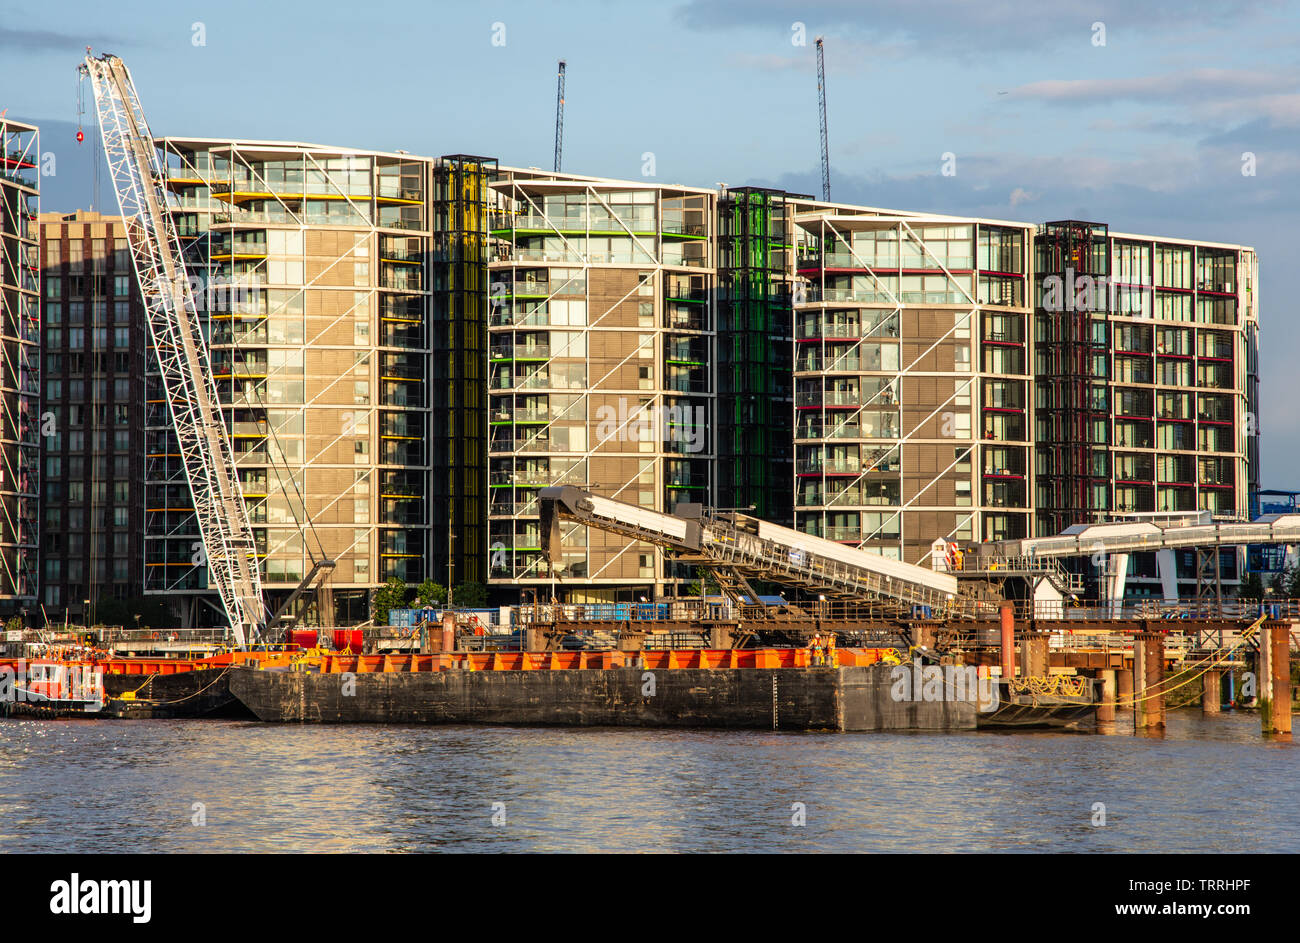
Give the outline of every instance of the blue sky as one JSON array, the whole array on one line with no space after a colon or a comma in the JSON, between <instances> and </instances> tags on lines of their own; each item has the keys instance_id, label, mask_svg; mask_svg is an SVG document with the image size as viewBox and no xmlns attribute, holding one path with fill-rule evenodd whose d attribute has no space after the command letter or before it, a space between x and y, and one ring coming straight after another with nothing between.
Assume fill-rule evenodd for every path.
<instances>
[{"instance_id":1,"label":"blue sky","mask_svg":"<svg viewBox=\"0 0 1300 943\"><path fill-rule=\"evenodd\" d=\"M1106 222L1115 230L1246 243L1260 251L1263 367L1263 476L1265 487L1300 488L1300 411L1295 409L1294 360L1300 350L1290 279L1300 255L1300 6L1268 2L1060 0L1049 4L939 0L774 3L767 0L667 0L661 3L423 3L374 0L359 4L72 2L13 5L0 19L0 108L43 127L42 149L56 154L56 177L47 179L43 208L67 210L93 202L90 147L76 145L77 62L86 43L128 61L155 134L286 139L429 154L478 153L515 165L551 166L556 59L568 60L564 168L573 172L637 178L645 151L654 152L658 180L699 185L768 184L810 193L820 192L813 36L825 34L833 197L847 202L1028 220L1074 217ZM944 152L956 155L956 176L939 174ZM1256 175L1241 174L1244 152L1255 154ZM794 45L798 23L806 28L806 45Z\"/></svg>"}]
</instances>

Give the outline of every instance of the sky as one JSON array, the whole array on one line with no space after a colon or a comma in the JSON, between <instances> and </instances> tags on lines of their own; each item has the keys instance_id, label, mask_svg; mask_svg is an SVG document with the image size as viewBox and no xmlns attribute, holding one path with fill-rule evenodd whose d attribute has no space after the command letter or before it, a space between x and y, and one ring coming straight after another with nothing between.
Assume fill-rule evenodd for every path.
<instances>
[{"instance_id":1,"label":"sky","mask_svg":"<svg viewBox=\"0 0 1300 943\"><path fill-rule=\"evenodd\" d=\"M552 166L557 59L567 60L563 168L576 173L638 179L652 153L656 181L694 185L768 185L819 195L820 173L814 37L825 36L832 197L838 202L1029 221L1076 218L1107 223L1116 231L1247 244L1258 249L1260 266L1263 486L1300 490L1300 418L1293 379L1300 337L1287 284L1300 252L1300 4L1214 0L1054 0L1050 4L955 0L771 2L767 0L661 0L655 3L429 2L302 3L260 2L63 2L48 5L4 3L0 23L0 110L42 127L41 151L54 154L53 174L43 181L42 209L67 211L96 204L91 90L79 119L77 65L86 44L128 62L154 135L275 139L433 155L471 152L517 166ZM101 169L98 200L114 199ZM87 144L74 141L79 120L87 129Z\"/></svg>"}]
</instances>

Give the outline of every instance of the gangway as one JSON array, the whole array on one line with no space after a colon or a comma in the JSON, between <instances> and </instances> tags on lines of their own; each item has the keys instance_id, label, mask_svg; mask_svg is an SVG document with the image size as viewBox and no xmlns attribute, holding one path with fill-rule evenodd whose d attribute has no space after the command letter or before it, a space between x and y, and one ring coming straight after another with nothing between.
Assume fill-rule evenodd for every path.
<instances>
[{"instance_id":1,"label":"gangway","mask_svg":"<svg viewBox=\"0 0 1300 943\"><path fill-rule=\"evenodd\" d=\"M992 542L978 546L977 551L978 561L972 568L984 568L990 557L994 560L1019 557L1054 558L1093 556L1099 553L1108 555L1189 548L1254 544L1300 544L1300 514L1268 514L1249 522L1201 521L1189 523L1124 522L1075 525L1054 536Z\"/></svg>"},{"instance_id":2,"label":"gangway","mask_svg":"<svg viewBox=\"0 0 1300 943\"><path fill-rule=\"evenodd\" d=\"M981 600L960 589L954 575L894 560L732 511L710 511L697 504L679 505L677 513L663 513L594 494L570 485L544 488L539 495L543 554L550 563L559 562L561 541L560 522L566 520L666 549L680 562L697 564L715 572L724 590L736 598L742 589L752 599L758 597L747 584L753 579L795 586L819 595L880 605L906 614L924 606L932 618L972 617L982 610L996 611L996 602Z\"/></svg>"}]
</instances>

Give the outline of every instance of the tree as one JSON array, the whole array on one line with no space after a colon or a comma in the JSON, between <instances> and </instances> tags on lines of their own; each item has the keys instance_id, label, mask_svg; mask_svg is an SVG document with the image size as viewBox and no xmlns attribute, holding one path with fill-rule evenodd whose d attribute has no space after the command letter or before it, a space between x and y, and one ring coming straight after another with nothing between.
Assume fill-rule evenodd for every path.
<instances>
[{"instance_id":1,"label":"tree","mask_svg":"<svg viewBox=\"0 0 1300 943\"><path fill-rule=\"evenodd\" d=\"M409 590L405 582L396 577L391 577L385 585L374 591L372 603L372 617L377 625L387 624L390 609L405 608L409 597Z\"/></svg>"},{"instance_id":2,"label":"tree","mask_svg":"<svg viewBox=\"0 0 1300 943\"><path fill-rule=\"evenodd\" d=\"M687 585L688 595L699 597L706 595L721 595L720 587L712 573L703 567L697 567L695 571L696 579Z\"/></svg>"},{"instance_id":3,"label":"tree","mask_svg":"<svg viewBox=\"0 0 1300 943\"><path fill-rule=\"evenodd\" d=\"M418 585L415 592L420 605L441 604L445 603L447 596L447 591L445 587L431 579L426 579Z\"/></svg>"},{"instance_id":4,"label":"tree","mask_svg":"<svg viewBox=\"0 0 1300 943\"><path fill-rule=\"evenodd\" d=\"M1252 600L1258 600L1263 598L1265 594L1265 589L1263 581L1259 573L1251 571L1247 573L1241 582L1238 591L1238 598Z\"/></svg>"},{"instance_id":5,"label":"tree","mask_svg":"<svg viewBox=\"0 0 1300 943\"><path fill-rule=\"evenodd\" d=\"M456 607L471 608L481 608L486 605L487 597L486 589L481 582L466 582L454 587L453 600Z\"/></svg>"},{"instance_id":6,"label":"tree","mask_svg":"<svg viewBox=\"0 0 1300 943\"><path fill-rule=\"evenodd\" d=\"M1288 565L1272 579L1269 585L1273 596L1287 599L1296 598L1297 593L1300 589L1300 570L1293 566Z\"/></svg>"}]
</instances>

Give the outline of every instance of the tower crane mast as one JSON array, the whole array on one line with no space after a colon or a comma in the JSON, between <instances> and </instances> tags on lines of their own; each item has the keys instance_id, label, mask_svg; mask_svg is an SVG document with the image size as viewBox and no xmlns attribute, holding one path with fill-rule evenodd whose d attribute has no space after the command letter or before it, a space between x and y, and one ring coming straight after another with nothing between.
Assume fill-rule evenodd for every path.
<instances>
[{"instance_id":1,"label":"tower crane mast","mask_svg":"<svg viewBox=\"0 0 1300 943\"><path fill-rule=\"evenodd\" d=\"M823 201L830 202L830 181L825 73L824 60L824 46L823 37L817 37L815 41L817 64L817 76L819 103L822 191Z\"/></svg>"},{"instance_id":2,"label":"tower crane mast","mask_svg":"<svg viewBox=\"0 0 1300 943\"><path fill-rule=\"evenodd\" d=\"M565 60L560 60L558 67L554 163L554 169L557 173L561 171L562 157L563 130L565 95L565 82L566 64Z\"/></svg>"},{"instance_id":3,"label":"tower crane mast","mask_svg":"<svg viewBox=\"0 0 1300 943\"><path fill-rule=\"evenodd\" d=\"M177 440L193 502L208 571L215 583L238 648L259 642L267 627L267 610L263 597L253 532L238 480L234 453L218 403L218 398L193 292L185 269L174 220L168 208L164 173L130 74L122 59L107 54L94 58L89 49L79 70L91 79L105 154L116 193Z\"/></svg>"}]
</instances>

